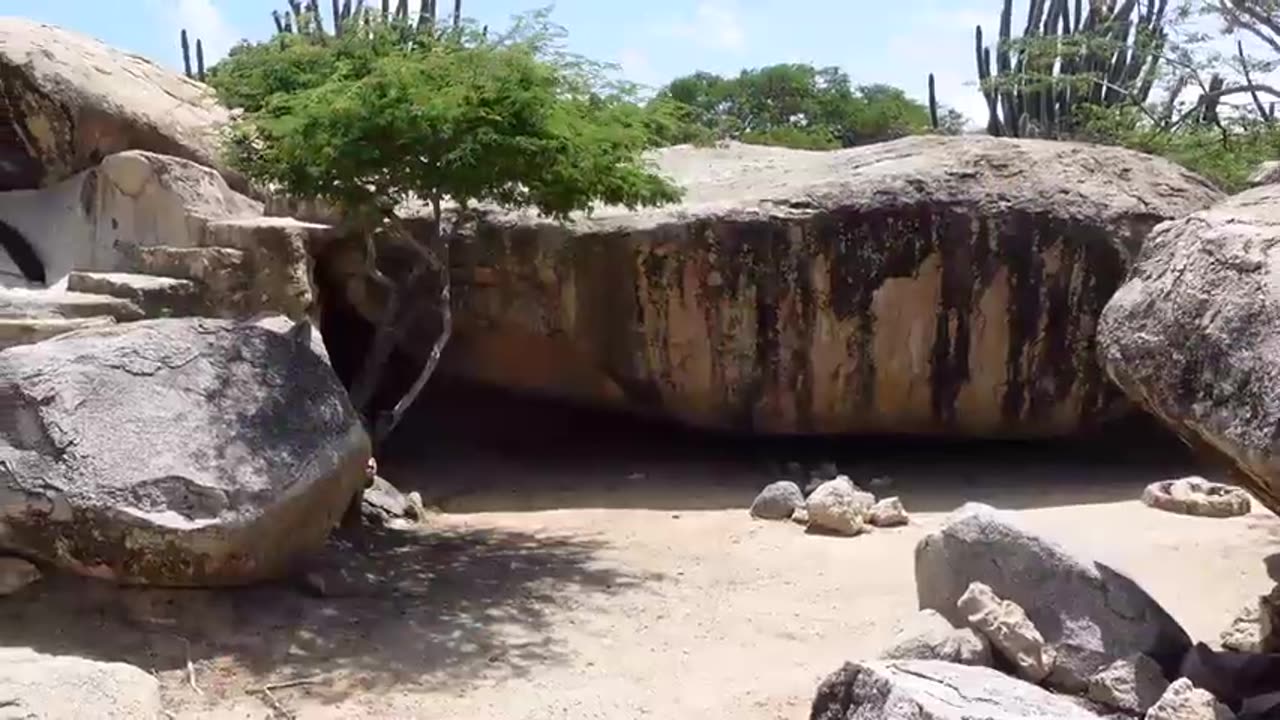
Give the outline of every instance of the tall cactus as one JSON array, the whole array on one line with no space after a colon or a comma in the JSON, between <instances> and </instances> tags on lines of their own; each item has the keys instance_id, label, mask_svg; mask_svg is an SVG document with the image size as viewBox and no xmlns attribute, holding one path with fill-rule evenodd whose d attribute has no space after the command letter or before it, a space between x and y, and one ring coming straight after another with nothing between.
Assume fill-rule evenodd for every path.
<instances>
[{"instance_id":1,"label":"tall cactus","mask_svg":"<svg viewBox=\"0 0 1280 720\"><path fill-rule=\"evenodd\" d=\"M187 32L185 28L180 30L180 44L184 66L184 72L187 78L192 78L193 74L190 53L190 46Z\"/></svg>"},{"instance_id":2,"label":"tall cactus","mask_svg":"<svg viewBox=\"0 0 1280 720\"><path fill-rule=\"evenodd\" d=\"M936 94L936 83L934 74L930 73L928 77L928 102L931 126L935 132L939 129L939 121L938 106Z\"/></svg>"},{"instance_id":3,"label":"tall cactus","mask_svg":"<svg viewBox=\"0 0 1280 720\"><path fill-rule=\"evenodd\" d=\"M324 35L326 31L318 0L287 0L290 8L288 13L273 11L272 16L277 33L308 33ZM357 21L364 16L364 0L331 0L331 9L333 20L333 35L340 36L354 17ZM411 19L410 0L397 0L393 9L391 0L381 0L381 18L385 21L393 20L407 22ZM420 0L416 24L419 29L426 30L438 27L438 0ZM463 0L454 0L452 21L454 29L461 26Z\"/></svg>"},{"instance_id":4,"label":"tall cactus","mask_svg":"<svg viewBox=\"0 0 1280 720\"><path fill-rule=\"evenodd\" d=\"M1012 38L1013 0L1004 0L993 69L991 48L985 44L981 25L975 29L975 53L980 86L989 108L988 133L998 136L1061 138L1072 134L1077 111L1084 105L1108 107L1128 103L1145 103L1153 88L1166 37L1165 24L1168 0L1089 0L1088 10L1080 0L1050 0L1030 0L1025 28L1020 39Z\"/></svg>"}]
</instances>

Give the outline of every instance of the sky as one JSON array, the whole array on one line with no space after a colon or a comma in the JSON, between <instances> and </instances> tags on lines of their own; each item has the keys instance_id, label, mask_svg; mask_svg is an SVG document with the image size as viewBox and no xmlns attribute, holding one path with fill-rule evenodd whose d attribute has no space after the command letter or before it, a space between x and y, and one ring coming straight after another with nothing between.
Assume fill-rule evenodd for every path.
<instances>
[{"instance_id":1,"label":"sky","mask_svg":"<svg viewBox=\"0 0 1280 720\"><path fill-rule=\"evenodd\" d=\"M939 101L985 122L985 107L975 84L973 33L976 22L994 29L1000 4L991 0L557 0L550 18L567 30L570 49L594 59L618 64L625 78L654 87L697 69L735 75L740 69L789 61L841 66L858 83L890 83L923 100L927 95L927 74L936 73ZM174 68L182 68L178 37L181 28L202 39L209 65L240 39L260 40L272 32L271 9L288 7L284 0L0 0L0 12L67 27ZM553 4L548 0L464 0L464 15L495 28L505 28L513 15ZM327 17L330 0L321 0Z\"/></svg>"}]
</instances>

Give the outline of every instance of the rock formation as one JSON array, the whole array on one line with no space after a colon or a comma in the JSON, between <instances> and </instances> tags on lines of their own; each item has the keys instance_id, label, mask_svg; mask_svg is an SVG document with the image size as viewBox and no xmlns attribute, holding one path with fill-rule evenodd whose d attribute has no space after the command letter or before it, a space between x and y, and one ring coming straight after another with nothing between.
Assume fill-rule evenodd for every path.
<instances>
[{"instance_id":1,"label":"rock formation","mask_svg":"<svg viewBox=\"0 0 1280 720\"><path fill-rule=\"evenodd\" d=\"M210 167L219 167L218 134L231 115L216 102L211 89L138 56L112 48L97 40L68 30L22 18L0 17L0 191L47 187L96 165L109 155L128 150L145 150L188 159ZM226 173L238 189L245 190L244 182L233 173Z\"/></svg>"},{"instance_id":2,"label":"rock formation","mask_svg":"<svg viewBox=\"0 0 1280 720\"><path fill-rule=\"evenodd\" d=\"M365 482L370 447L360 420L330 367L313 349L309 338L270 329L272 324L203 319L171 319L86 330L0 353L0 530L0 546L77 573L121 582L175 586L240 584L278 576L303 554L318 549Z\"/></svg>"},{"instance_id":3,"label":"rock formation","mask_svg":"<svg viewBox=\"0 0 1280 720\"><path fill-rule=\"evenodd\" d=\"M514 389L675 418L691 425L769 433L910 433L979 436L1048 436L1069 433L1109 414L1116 398L1096 365L1094 323L1154 224L1204 207L1220 197L1206 182L1168 162L1120 149L1067 143L968 137L914 137L879 145L827 153L738 145L712 149L672 148L656 153L656 166L688 190L680 205L636 212L606 207L565 227L524 214L487 212L454 248L455 334L441 371ZM375 295L361 285L362 249L353 245L327 261L353 305L371 319L380 311Z\"/></svg>"},{"instance_id":4,"label":"rock formation","mask_svg":"<svg viewBox=\"0 0 1280 720\"><path fill-rule=\"evenodd\" d=\"M1100 349L1108 373L1128 396L1194 445L1211 447L1232 460L1241 474L1240 481L1272 512L1280 512L1280 288L1274 280L1280 266L1274 250L1280 240L1280 185L1266 185L1232 197L1208 209L1161 226L1148 241L1131 276L1107 306L1099 328Z\"/></svg>"}]
</instances>

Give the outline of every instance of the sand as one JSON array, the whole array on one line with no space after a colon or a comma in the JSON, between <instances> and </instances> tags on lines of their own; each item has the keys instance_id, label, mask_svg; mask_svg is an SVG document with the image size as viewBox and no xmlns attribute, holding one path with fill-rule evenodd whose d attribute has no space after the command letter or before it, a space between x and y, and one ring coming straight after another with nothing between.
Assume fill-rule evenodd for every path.
<instances>
[{"instance_id":1,"label":"sand","mask_svg":"<svg viewBox=\"0 0 1280 720\"><path fill-rule=\"evenodd\" d=\"M291 585L225 592L124 591L65 578L51 578L23 594L0 601L0 635L6 644L132 662L161 676L168 708L175 718L396 718L497 720L678 718L760 720L805 718L818 680L846 659L873 656L915 609L912 551L916 541L967 499L1016 510L1027 523L1131 574L1175 615L1195 638L1213 642L1248 598L1271 588L1267 562L1280 560L1280 520L1260 509L1240 519L1198 519L1147 509L1136 500L1146 483L1194 471L1180 460L1143 459L971 454L889 462L894 488L914 515L912 525L853 538L812 536L790 523L753 521L745 509L766 476L721 461L626 460L608 466L582 459L574 474L562 466L529 467L522 459L490 458L434 468L430 486L444 510L418 531L373 533L361 551L346 553L357 576L346 597L311 597ZM386 474L412 486L414 473L389 467ZM302 682L272 689L269 683Z\"/></svg>"}]
</instances>

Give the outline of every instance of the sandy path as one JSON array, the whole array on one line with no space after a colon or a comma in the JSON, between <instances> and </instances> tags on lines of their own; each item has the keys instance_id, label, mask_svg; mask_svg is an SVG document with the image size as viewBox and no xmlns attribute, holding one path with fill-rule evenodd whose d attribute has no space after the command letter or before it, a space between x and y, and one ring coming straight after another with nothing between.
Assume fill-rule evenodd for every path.
<instances>
[{"instance_id":1,"label":"sandy path","mask_svg":"<svg viewBox=\"0 0 1280 720\"><path fill-rule=\"evenodd\" d=\"M1179 467L1025 462L958 466L931 463L900 469L896 490L916 512L912 526L851 539L809 536L789 523L755 523L743 511L758 481L726 481L710 467L654 468L629 478L596 470L591 483L551 472L520 487L455 493L423 534L375 536L355 567L364 578L354 597L312 598L285 587L221 593L123 592L64 579L47 582L35 593L0 603L0 632L7 643L135 662L161 674L171 711L179 718L274 718L266 697L249 693L266 682L316 677L317 683L275 691L276 701L300 718L385 718L529 720L548 718L682 718L752 720L804 718L817 680L845 659L874 654L914 608L913 544L967 498L1019 509L1027 523L1127 571L1167 606L1194 636L1212 641L1249 596L1270 588L1266 560L1280 549L1280 520L1262 512L1226 521L1161 514L1132 500L1147 481L1179 474ZM185 643L189 643L199 694L189 686ZM491 467L480 474L509 481Z\"/></svg>"}]
</instances>

